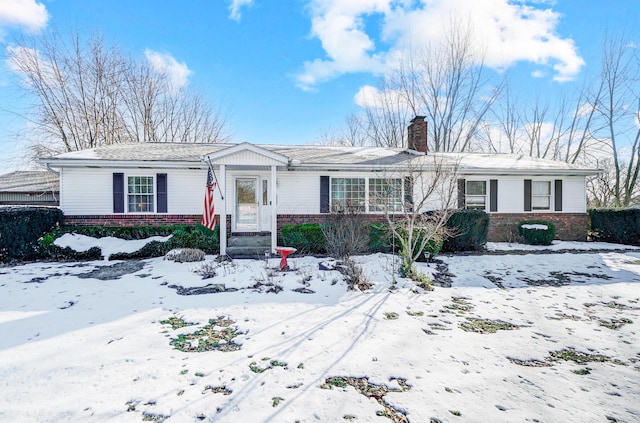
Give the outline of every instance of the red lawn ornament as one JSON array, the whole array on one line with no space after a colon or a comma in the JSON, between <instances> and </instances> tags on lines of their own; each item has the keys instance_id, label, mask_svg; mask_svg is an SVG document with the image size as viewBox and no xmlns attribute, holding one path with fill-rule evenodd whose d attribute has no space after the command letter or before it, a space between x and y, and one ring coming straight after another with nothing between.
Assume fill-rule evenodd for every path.
<instances>
[{"instance_id":1,"label":"red lawn ornament","mask_svg":"<svg viewBox=\"0 0 640 423\"><path fill-rule=\"evenodd\" d=\"M292 247L276 247L275 250L278 253L282 256L282 258L280 262L280 270L284 270L288 269L287 256L297 251L297 249Z\"/></svg>"}]
</instances>

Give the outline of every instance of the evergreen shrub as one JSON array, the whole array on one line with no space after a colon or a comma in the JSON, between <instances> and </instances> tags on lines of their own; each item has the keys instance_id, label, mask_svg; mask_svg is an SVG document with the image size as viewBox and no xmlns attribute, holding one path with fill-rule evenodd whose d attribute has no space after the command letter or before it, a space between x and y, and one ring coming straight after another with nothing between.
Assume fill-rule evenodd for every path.
<instances>
[{"instance_id":1,"label":"evergreen shrub","mask_svg":"<svg viewBox=\"0 0 640 423\"><path fill-rule=\"evenodd\" d=\"M640 246L640 209L635 208L633 209L592 209L588 211L590 219L590 233L592 241L610 242L623 244Z\"/></svg>"},{"instance_id":2,"label":"evergreen shrub","mask_svg":"<svg viewBox=\"0 0 640 423\"><path fill-rule=\"evenodd\" d=\"M478 251L483 249L487 241L488 230L489 226L489 216L486 212L481 210L464 209L453 212L446 223L447 231L451 234L445 238L442 250L447 252L466 251Z\"/></svg>"},{"instance_id":3,"label":"evergreen shrub","mask_svg":"<svg viewBox=\"0 0 640 423\"><path fill-rule=\"evenodd\" d=\"M167 242L153 241L147 244L138 251L131 253L117 253L110 256L110 260L135 259L163 256L172 249L187 248L193 248L201 250L209 254L219 253L219 227L212 231L201 225L194 226L190 225L167 225L165 226L142 226L120 227L92 226L68 226L59 228L43 236L40 242L40 249L42 257L58 260L80 260L101 259L100 249L95 248L83 253L76 252L68 248L61 248L53 244L54 240L66 233L73 233L97 238L108 237L113 237L127 240L144 239L154 236L164 236L173 235Z\"/></svg>"},{"instance_id":4,"label":"evergreen shrub","mask_svg":"<svg viewBox=\"0 0 640 423\"><path fill-rule=\"evenodd\" d=\"M523 221L518 224L518 229L519 233L527 244L536 245L550 245L555 237L556 229L555 224L551 222L538 220L526 220L528 221ZM530 228L526 226L537 226Z\"/></svg>"},{"instance_id":5,"label":"evergreen shrub","mask_svg":"<svg viewBox=\"0 0 640 423\"><path fill-rule=\"evenodd\" d=\"M326 251L326 240L319 224L300 224L298 225L286 225L281 228L281 235L284 246L296 248L299 254L324 254Z\"/></svg>"},{"instance_id":6,"label":"evergreen shrub","mask_svg":"<svg viewBox=\"0 0 640 423\"><path fill-rule=\"evenodd\" d=\"M0 261L23 260L29 260L38 258L39 254L38 247L38 240L44 233L59 225L62 220L63 215L59 208L49 207L17 206L4 206L0 208Z\"/></svg>"}]
</instances>

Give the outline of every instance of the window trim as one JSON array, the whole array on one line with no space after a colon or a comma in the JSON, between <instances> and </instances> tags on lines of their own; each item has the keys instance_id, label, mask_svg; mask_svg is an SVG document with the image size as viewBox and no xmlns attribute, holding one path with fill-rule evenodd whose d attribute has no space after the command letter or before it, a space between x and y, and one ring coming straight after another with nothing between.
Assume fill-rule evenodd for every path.
<instances>
[{"instance_id":1,"label":"window trim","mask_svg":"<svg viewBox=\"0 0 640 423\"><path fill-rule=\"evenodd\" d=\"M474 210L481 210L487 212L487 207L489 203L487 198L489 193L488 187L487 180L481 179L465 179L465 199L464 205L465 203L465 209ZM484 183L484 194L480 195L474 194L469 194L469 188L468 186L469 182L480 182ZM484 208L474 207L469 207L469 197L477 198L482 197L484 198Z\"/></svg>"},{"instance_id":2,"label":"window trim","mask_svg":"<svg viewBox=\"0 0 640 423\"><path fill-rule=\"evenodd\" d=\"M393 209L389 209L388 212L393 213L402 212L404 199L404 193L405 189L404 184L404 180L402 177L392 178L383 178L369 177L366 182L367 212L370 213L384 213L386 210L372 210L372 207L377 208L382 208L386 204L397 205ZM371 198L372 188L377 186L382 187L385 183L388 185L396 185L399 190L394 189L393 192L398 194L393 197L382 198L380 202L376 203L374 199ZM380 181L380 184L376 183L372 185L371 181Z\"/></svg>"},{"instance_id":3,"label":"window trim","mask_svg":"<svg viewBox=\"0 0 640 423\"><path fill-rule=\"evenodd\" d=\"M362 191L363 197L361 200L363 204L356 204L359 209L361 205L363 210L357 210L362 213L368 213L368 207L367 203L368 199L368 193L367 189L368 185L368 177L358 177L360 176L353 177L347 176L349 177L331 177L329 183L329 189L330 211L335 213L337 205L340 203L340 199L334 198L334 181L339 180L363 180ZM349 200L353 201L353 199L347 199L345 195L344 201L349 201ZM346 192L356 192L352 190L350 191L343 191ZM360 185L359 181L357 185Z\"/></svg>"},{"instance_id":4,"label":"window trim","mask_svg":"<svg viewBox=\"0 0 640 423\"><path fill-rule=\"evenodd\" d=\"M360 179L364 181L364 190L363 209L360 213L371 214L376 214L380 215L385 213L385 210L376 211L372 210L370 192L371 180L397 180L400 188L400 196L398 197L400 202L400 210L390 210L389 213L401 213L404 206L405 191L404 182L404 178L400 175L389 178L380 177L375 175L371 175L369 176L330 176L328 182L329 194L328 192L329 201L328 210L331 212L335 211L334 187L333 181L337 179Z\"/></svg>"},{"instance_id":5,"label":"window trim","mask_svg":"<svg viewBox=\"0 0 640 423\"><path fill-rule=\"evenodd\" d=\"M148 174L133 174L125 174L124 189L125 189L124 196L124 207L125 211L124 214L157 214L157 189L156 185L157 181L157 178L155 174L150 175ZM130 206L129 197L132 195L150 195L148 194L143 194L129 193L129 178L137 178L135 177L144 178L151 178L150 186L152 190L151 197L152 195L152 202L150 203L153 209L154 210L148 211L134 211L130 210Z\"/></svg>"},{"instance_id":6,"label":"window trim","mask_svg":"<svg viewBox=\"0 0 640 423\"><path fill-rule=\"evenodd\" d=\"M533 213L540 212L544 213L554 211L554 187L553 180L541 179L535 180L531 179L531 212ZM534 194L534 185L537 183L546 183L549 188L549 194L539 195L541 194ZM534 198L542 198L548 198L548 208L536 208L534 205Z\"/></svg>"}]
</instances>

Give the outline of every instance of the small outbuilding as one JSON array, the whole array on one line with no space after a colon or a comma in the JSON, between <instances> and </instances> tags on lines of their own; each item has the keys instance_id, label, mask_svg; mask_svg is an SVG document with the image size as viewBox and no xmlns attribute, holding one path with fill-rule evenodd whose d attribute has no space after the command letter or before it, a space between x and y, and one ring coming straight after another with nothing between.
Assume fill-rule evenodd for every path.
<instances>
[{"instance_id":1,"label":"small outbuilding","mask_svg":"<svg viewBox=\"0 0 640 423\"><path fill-rule=\"evenodd\" d=\"M52 172L44 171L16 171L9 173L0 175L0 205L24 205L55 206L59 206L59 177Z\"/></svg>"}]
</instances>

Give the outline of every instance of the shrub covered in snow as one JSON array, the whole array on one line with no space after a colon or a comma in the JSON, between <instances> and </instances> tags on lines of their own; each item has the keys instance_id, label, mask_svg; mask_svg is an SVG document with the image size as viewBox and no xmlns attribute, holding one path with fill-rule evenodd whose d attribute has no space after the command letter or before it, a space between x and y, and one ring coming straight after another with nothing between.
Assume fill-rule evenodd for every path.
<instances>
[{"instance_id":1,"label":"shrub covered in snow","mask_svg":"<svg viewBox=\"0 0 640 423\"><path fill-rule=\"evenodd\" d=\"M205 262L198 267L193 270L193 272L199 275L204 279L209 279L218 275L216 270L218 265L214 262Z\"/></svg>"},{"instance_id":2,"label":"shrub covered in snow","mask_svg":"<svg viewBox=\"0 0 640 423\"><path fill-rule=\"evenodd\" d=\"M164 257L165 261L166 260L174 261L179 263L188 262L192 262L203 261L205 257L205 252L201 250L192 248L182 248L180 249L174 249L168 252Z\"/></svg>"},{"instance_id":3,"label":"shrub covered in snow","mask_svg":"<svg viewBox=\"0 0 640 423\"><path fill-rule=\"evenodd\" d=\"M555 237L556 229L555 225L552 222L533 220L523 221L519 223L518 228L519 233L527 244L536 245L550 245Z\"/></svg>"},{"instance_id":4,"label":"shrub covered in snow","mask_svg":"<svg viewBox=\"0 0 640 423\"><path fill-rule=\"evenodd\" d=\"M89 258L75 254L69 249L64 250L52 243L67 232L97 238L112 237L127 240L140 240L159 236L164 237L172 235L167 241L151 241L137 251L127 253L123 252L115 253L110 256L110 260L118 260L137 259L153 257L161 257L173 249L193 248L201 250L208 254L218 253L219 249L219 230L212 231L201 225L172 225L168 226L141 226L119 227L95 226L66 226L58 228L44 235L40 241L40 257L57 260L72 260L93 259L94 254ZM97 248L97 259L100 259L100 252Z\"/></svg>"}]
</instances>

